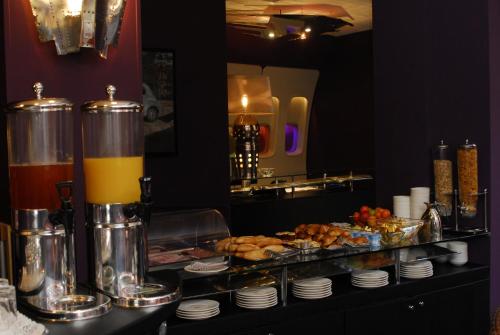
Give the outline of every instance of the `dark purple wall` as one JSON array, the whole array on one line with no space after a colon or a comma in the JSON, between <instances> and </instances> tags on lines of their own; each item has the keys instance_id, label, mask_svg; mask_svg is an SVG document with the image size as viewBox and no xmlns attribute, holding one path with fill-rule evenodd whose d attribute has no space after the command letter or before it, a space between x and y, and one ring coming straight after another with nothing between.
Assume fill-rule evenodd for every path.
<instances>
[{"instance_id":1,"label":"dark purple wall","mask_svg":"<svg viewBox=\"0 0 500 335\"><path fill-rule=\"evenodd\" d=\"M489 43L490 87L489 91L490 95L490 122L491 154L490 171L491 177L490 186L491 194L490 219L492 223L491 263L491 304L492 310L496 308L500 307L500 243L494 243L500 241L500 229L499 225L500 219L500 137L500 2L496 0L489 0Z\"/></svg>"},{"instance_id":2,"label":"dark purple wall","mask_svg":"<svg viewBox=\"0 0 500 335\"><path fill-rule=\"evenodd\" d=\"M488 32L488 0L471 1L464 5L452 0L376 0L374 4L375 122L375 149L377 180L377 201L380 205L391 206L393 194L408 194L410 187L432 185L432 165L431 148L443 139L451 145L454 150L468 138L479 146L479 176L480 187L493 189L492 209L494 208L498 190L498 181L490 179L490 158L495 156L492 150L499 144L490 145L489 63ZM498 224L498 209L493 209L491 219L494 235ZM493 306L500 303L496 283L493 287ZM494 275L492 282L498 281L498 264L491 263ZM476 252L489 251L489 244L482 243ZM495 134L494 125L490 133Z\"/></svg>"},{"instance_id":3,"label":"dark purple wall","mask_svg":"<svg viewBox=\"0 0 500 335\"><path fill-rule=\"evenodd\" d=\"M196 10L191 2L181 1L142 1L142 40L144 48L157 48L175 51L175 98L177 143L178 153L172 156L147 158L146 167L147 173L152 175L154 182L154 199L157 206L172 208L184 208L207 207L217 208L227 215L229 208L229 165L227 127L226 58L225 31L225 0L196 2Z\"/></svg>"},{"instance_id":4,"label":"dark purple wall","mask_svg":"<svg viewBox=\"0 0 500 335\"><path fill-rule=\"evenodd\" d=\"M86 100L105 97L104 85L112 83L118 88L117 98L140 101L142 97L141 74L140 8L138 0L128 0L118 47L111 49L106 60L99 57L95 50L82 49L81 53L58 57L53 43L43 43L39 42L34 20L28 1L4 0L4 24L6 79L6 100L10 102L33 97L32 84L37 81L43 82L46 96L64 97L70 99L75 105L75 192L74 201L77 212L77 233L76 243L79 281L87 278L87 270L86 261L87 257L84 221L84 198L82 165L81 132L79 106ZM0 182L5 182L6 172L2 173ZM2 197L6 196L6 192L2 192Z\"/></svg>"},{"instance_id":5,"label":"dark purple wall","mask_svg":"<svg viewBox=\"0 0 500 335\"><path fill-rule=\"evenodd\" d=\"M488 89L489 89L487 5L484 0L469 3L467 7L457 6L454 1L411 0L407 1L388 0L374 2L375 88L375 117L377 194L380 205L390 205L392 194L409 193L409 187L431 185L432 181L431 147L443 139L455 148L467 138L479 146L480 186L487 187L490 183L490 142ZM472 18L470 12L476 13Z\"/></svg>"}]
</instances>

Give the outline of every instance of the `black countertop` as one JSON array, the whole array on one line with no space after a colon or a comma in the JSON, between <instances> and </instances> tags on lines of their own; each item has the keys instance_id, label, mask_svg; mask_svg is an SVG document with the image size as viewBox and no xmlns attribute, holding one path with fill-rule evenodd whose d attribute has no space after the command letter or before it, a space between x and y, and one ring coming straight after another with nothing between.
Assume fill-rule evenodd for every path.
<instances>
[{"instance_id":1,"label":"black countertop","mask_svg":"<svg viewBox=\"0 0 500 335\"><path fill-rule=\"evenodd\" d=\"M167 334L215 334L229 330L231 325L237 324L242 327L268 322L272 319L281 318L297 317L307 311L315 314L326 308L338 308L338 304L354 305L382 299L388 296L415 294L431 289L435 290L481 279L488 278L489 268L485 266L480 266L471 264L461 267L454 267L450 265L440 265L435 267L435 277L419 281L403 280L401 285L391 285L387 287L375 290L365 290L353 288L348 285L344 288L339 282L336 286L336 294L329 298L318 301L302 301L290 297L289 306L285 307L279 306L263 311L248 311L223 302L223 313L219 316L208 320L196 322L181 320L172 315L178 304L164 306L135 309L125 309L114 306L110 312L104 316L88 320L65 323L44 322L39 320L48 328L50 335L84 334L100 335L117 334L123 335L132 334L157 334L158 328L163 321L167 321Z\"/></svg>"}]
</instances>

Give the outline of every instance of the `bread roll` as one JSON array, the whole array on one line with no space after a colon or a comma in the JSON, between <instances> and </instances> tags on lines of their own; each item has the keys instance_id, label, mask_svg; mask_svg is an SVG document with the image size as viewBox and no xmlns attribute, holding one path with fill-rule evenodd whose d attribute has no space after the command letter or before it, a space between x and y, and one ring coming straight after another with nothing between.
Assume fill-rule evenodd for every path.
<instances>
[{"instance_id":1,"label":"bread roll","mask_svg":"<svg viewBox=\"0 0 500 335\"><path fill-rule=\"evenodd\" d=\"M320 227L319 232L320 234L324 234L328 232L330 228L330 225L324 224L323 223Z\"/></svg>"},{"instance_id":2,"label":"bread roll","mask_svg":"<svg viewBox=\"0 0 500 335\"><path fill-rule=\"evenodd\" d=\"M235 252L238 251L239 244L233 243L231 245L230 243L227 251L231 252Z\"/></svg>"},{"instance_id":3,"label":"bread roll","mask_svg":"<svg viewBox=\"0 0 500 335\"><path fill-rule=\"evenodd\" d=\"M257 246L262 247L264 247L270 245L279 245L283 243L281 239L269 237L261 240L257 243Z\"/></svg>"},{"instance_id":4,"label":"bread roll","mask_svg":"<svg viewBox=\"0 0 500 335\"><path fill-rule=\"evenodd\" d=\"M286 248L282 245L269 245L263 248L266 250L270 250L274 252L283 252L285 249Z\"/></svg>"},{"instance_id":5,"label":"bread roll","mask_svg":"<svg viewBox=\"0 0 500 335\"><path fill-rule=\"evenodd\" d=\"M236 239L236 243L241 244L256 244L257 238L254 236L243 236Z\"/></svg>"},{"instance_id":6,"label":"bread roll","mask_svg":"<svg viewBox=\"0 0 500 335\"><path fill-rule=\"evenodd\" d=\"M237 246L237 252L245 252L259 249L259 247L253 244L240 244L238 245Z\"/></svg>"},{"instance_id":7,"label":"bread roll","mask_svg":"<svg viewBox=\"0 0 500 335\"><path fill-rule=\"evenodd\" d=\"M269 258L269 256L267 256L264 249L257 249L259 250L254 250L246 252L243 254L243 258L248 260L253 261L263 260Z\"/></svg>"}]
</instances>

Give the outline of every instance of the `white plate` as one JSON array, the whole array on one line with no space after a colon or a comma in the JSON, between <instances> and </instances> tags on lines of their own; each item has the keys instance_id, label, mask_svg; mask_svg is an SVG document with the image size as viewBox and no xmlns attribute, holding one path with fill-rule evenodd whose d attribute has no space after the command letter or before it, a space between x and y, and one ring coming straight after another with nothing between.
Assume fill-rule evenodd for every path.
<instances>
[{"instance_id":1,"label":"white plate","mask_svg":"<svg viewBox=\"0 0 500 335\"><path fill-rule=\"evenodd\" d=\"M211 318L219 314L220 314L220 309L212 314L200 316L182 316L178 315L176 316L183 319L192 320L203 320Z\"/></svg>"},{"instance_id":2,"label":"white plate","mask_svg":"<svg viewBox=\"0 0 500 335\"><path fill-rule=\"evenodd\" d=\"M361 278L382 278L388 276L388 272L380 270L358 270L352 272L352 277Z\"/></svg>"},{"instance_id":3,"label":"white plate","mask_svg":"<svg viewBox=\"0 0 500 335\"><path fill-rule=\"evenodd\" d=\"M203 270L205 271L198 270L194 270L191 265L189 265L184 268L185 271L193 273L198 273L202 274L207 273L215 273L224 271L228 269L230 267L226 266L222 266L218 268L210 270Z\"/></svg>"},{"instance_id":4,"label":"white plate","mask_svg":"<svg viewBox=\"0 0 500 335\"><path fill-rule=\"evenodd\" d=\"M389 284L389 282L385 282L385 283L373 285L363 284L350 283L354 286L364 288L374 288L381 287L385 286Z\"/></svg>"},{"instance_id":5,"label":"white plate","mask_svg":"<svg viewBox=\"0 0 500 335\"><path fill-rule=\"evenodd\" d=\"M401 267L404 268L404 267L411 268L431 267L433 266L431 261L420 261L419 262L405 263L401 264Z\"/></svg>"},{"instance_id":6,"label":"white plate","mask_svg":"<svg viewBox=\"0 0 500 335\"><path fill-rule=\"evenodd\" d=\"M219 302L214 300L202 299L197 299L193 300L182 301L177 310L179 310L187 312L200 312L212 310L219 307Z\"/></svg>"},{"instance_id":7,"label":"white plate","mask_svg":"<svg viewBox=\"0 0 500 335\"><path fill-rule=\"evenodd\" d=\"M237 306L248 309L264 309L272 307L277 305L278 302L277 301L266 305L251 305L241 304L237 304Z\"/></svg>"},{"instance_id":8,"label":"white plate","mask_svg":"<svg viewBox=\"0 0 500 335\"><path fill-rule=\"evenodd\" d=\"M175 313L179 316L192 317L198 317L202 316L211 315L217 312L219 312L219 309L216 309L208 312L198 313L187 313L179 311L178 311Z\"/></svg>"},{"instance_id":9,"label":"white plate","mask_svg":"<svg viewBox=\"0 0 500 335\"><path fill-rule=\"evenodd\" d=\"M319 296L305 296L293 295L298 298L311 300L322 299L330 296L334 293L330 292L331 293Z\"/></svg>"},{"instance_id":10,"label":"white plate","mask_svg":"<svg viewBox=\"0 0 500 335\"><path fill-rule=\"evenodd\" d=\"M416 276L412 276L402 275L402 277L409 279L421 279L431 277L434 275L432 274L428 275Z\"/></svg>"},{"instance_id":11,"label":"white plate","mask_svg":"<svg viewBox=\"0 0 500 335\"><path fill-rule=\"evenodd\" d=\"M277 299L277 295L275 295L273 296L266 297L260 298L254 298L246 297L236 296L236 300L251 302L257 302L255 303L262 302L270 301L276 299Z\"/></svg>"},{"instance_id":12,"label":"white plate","mask_svg":"<svg viewBox=\"0 0 500 335\"><path fill-rule=\"evenodd\" d=\"M370 285L371 284L377 284L384 283L388 281L389 281L389 279L373 280L363 280L351 279L351 283L366 284Z\"/></svg>"},{"instance_id":13,"label":"white plate","mask_svg":"<svg viewBox=\"0 0 500 335\"><path fill-rule=\"evenodd\" d=\"M252 300L238 299L237 297L236 301L237 303L242 302L240 303L251 304L265 304L270 302L277 301L277 297L273 297L273 298L262 300Z\"/></svg>"},{"instance_id":14,"label":"white plate","mask_svg":"<svg viewBox=\"0 0 500 335\"><path fill-rule=\"evenodd\" d=\"M433 269L427 269L429 270L414 271L406 270L402 270L401 273L416 274L432 273L433 271Z\"/></svg>"},{"instance_id":15,"label":"white plate","mask_svg":"<svg viewBox=\"0 0 500 335\"><path fill-rule=\"evenodd\" d=\"M307 293L292 291L293 295L308 296L322 296L326 294L331 294L332 292L332 290L328 290L326 291L314 293Z\"/></svg>"},{"instance_id":16,"label":"white plate","mask_svg":"<svg viewBox=\"0 0 500 335\"><path fill-rule=\"evenodd\" d=\"M257 305L255 306L261 305L265 305L274 304L278 302L278 299L277 298L263 302L250 302L246 301L236 300L236 304L247 305Z\"/></svg>"},{"instance_id":17,"label":"white plate","mask_svg":"<svg viewBox=\"0 0 500 335\"><path fill-rule=\"evenodd\" d=\"M270 296L274 294L278 294L276 288L272 287L265 287L263 288L252 288L244 289L237 291L237 295L254 297L258 296L259 297L263 297Z\"/></svg>"},{"instance_id":18,"label":"white plate","mask_svg":"<svg viewBox=\"0 0 500 335\"><path fill-rule=\"evenodd\" d=\"M307 293L312 293L319 292L327 290L331 290L333 288L331 287L325 287L314 289L306 289L294 287L292 289L293 291L297 291Z\"/></svg>"},{"instance_id":19,"label":"white plate","mask_svg":"<svg viewBox=\"0 0 500 335\"><path fill-rule=\"evenodd\" d=\"M298 280L293 283L294 286L307 287L316 287L320 286L331 285L332 283L331 279L325 278L312 278L310 279Z\"/></svg>"},{"instance_id":20,"label":"white plate","mask_svg":"<svg viewBox=\"0 0 500 335\"><path fill-rule=\"evenodd\" d=\"M326 288L324 289L311 291L305 290L296 289L292 289L292 292L296 293L305 294L320 294L324 292L328 292L332 291L332 288Z\"/></svg>"}]
</instances>

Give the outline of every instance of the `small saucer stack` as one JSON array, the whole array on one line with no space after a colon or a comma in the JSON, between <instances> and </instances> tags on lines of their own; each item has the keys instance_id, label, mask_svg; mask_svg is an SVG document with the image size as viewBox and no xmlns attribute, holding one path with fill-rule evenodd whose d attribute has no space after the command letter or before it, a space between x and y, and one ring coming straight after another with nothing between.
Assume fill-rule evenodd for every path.
<instances>
[{"instance_id":1,"label":"small saucer stack","mask_svg":"<svg viewBox=\"0 0 500 335\"><path fill-rule=\"evenodd\" d=\"M356 287L363 288L376 288L385 286L389 284L388 278L389 276L388 272L380 270L358 270L352 272L351 277L351 284Z\"/></svg>"},{"instance_id":2,"label":"small saucer stack","mask_svg":"<svg viewBox=\"0 0 500 335\"><path fill-rule=\"evenodd\" d=\"M275 306L278 302L277 292L276 288L272 287L262 287L260 288L253 288L243 289L236 292L236 305L243 308L250 309L264 309Z\"/></svg>"},{"instance_id":3,"label":"small saucer stack","mask_svg":"<svg viewBox=\"0 0 500 335\"><path fill-rule=\"evenodd\" d=\"M433 275L433 266L432 262L425 260L427 261L422 261L411 263L402 263L400 271L401 277L409 279L420 279L430 277Z\"/></svg>"},{"instance_id":4,"label":"small saucer stack","mask_svg":"<svg viewBox=\"0 0 500 335\"><path fill-rule=\"evenodd\" d=\"M220 313L219 302L214 300L200 299L190 300L181 302L176 312L177 317L184 319L191 320L202 320L210 318L215 316Z\"/></svg>"},{"instance_id":5,"label":"small saucer stack","mask_svg":"<svg viewBox=\"0 0 500 335\"><path fill-rule=\"evenodd\" d=\"M312 279L299 280L294 282L292 291L294 296L298 298L305 299L320 299L328 297L332 295L332 281L327 278L310 278Z\"/></svg>"}]
</instances>

